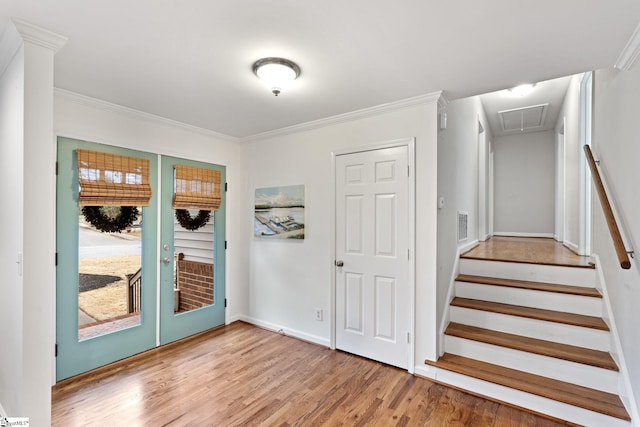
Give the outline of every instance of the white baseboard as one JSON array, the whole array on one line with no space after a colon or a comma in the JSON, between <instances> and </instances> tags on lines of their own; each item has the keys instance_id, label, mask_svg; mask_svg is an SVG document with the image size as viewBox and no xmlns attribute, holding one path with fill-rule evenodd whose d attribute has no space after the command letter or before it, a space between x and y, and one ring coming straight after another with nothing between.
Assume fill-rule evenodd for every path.
<instances>
[{"instance_id":1,"label":"white baseboard","mask_svg":"<svg viewBox=\"0 0 640 427\"><path fill-rule=\"evenodd\" d=\"M429 365L425 365L423 364L421 365L416 365L414 369L414 375L420 377L432 380L435 380L435 376L436 378L435 371L437 369Z\"/></svg>"},{"instance_id":2,"label":"white baseboard","mask_svg":"<svg viewBox=\"0 0 640 427\"><path fill-rule=\"evenodd\" d=\"M455 295L455 280L459 272L459 262L461 254L465 253L476 247L480 243L476 240L458 247L456 253L450 279L446 302L447 305L444 310L443 313L438 331L438 355L442 355L444 351L444 331L449 323L450 318L449 313L449 305Z\"/></svg>"},{"instance_id":3,"label":"white baseboard","mask_svg":"<svg viewBox=\"0 0 640 427\"><path fill-rule=\"evenodd\" d=\"M552 233L533 233L511 232L494 232L494 236L516 237L520 237L543 238L555 238L556 236Z\"/></svg>"},{"instance_id":4,"label":"white baseboard","mask_svg":"<svg viewBox=\"0 0 640 427\"><path fill-rule=\"evenodd\" d=\"M474 240L474 241L468 243L460 246L458 248L456 257L459 258L461 254L463 254L469 251L479 245L479 241L478 240Z\"/></svg>"},{"instance_id":5,"label":"white baseboard","mask_svg":"<svg viewBox=\"0 0 640 427\"><path fill-rule=\"evenodd\" d=\"M239 320L276 332L305 341L324 346L330 347L330 339L313 335L283 326L253 318L248 316L241 316L234 316Z\"/></svg>"},{"instance_id":6,"label":"white baseboard","mask_svg":"<svg viewBox=\"0 0 640 427\"><path fill-rule=\"evenodd\" d=\"M579 253L579 249L578 245L566 240L563 242L562 242L564 246L565 246L575 253L577 254Z\"/></svg>"},{"instance_id":7,"label":"white baseboard","mask_svg":"<svg viewBox=\"0 0 640 427\"><path fill-rule=\"evenodd\" d=\"M624 355L622 351L622 345L617 330L615 319L612 312L607 286L604 275L602 263L598 254L592 254L591 256L595 263L596 268L597 280L596 286L601 292L603 296L603 303L606 319L611 331L611 352L619 367L620 373L621 397L633 421L633 426L640 426L640 415L631 384L629 373Z\"/></svg>"},{"instance_id":8,"label":"white baseboard","mask_svg":"<svg viewBox=\"0 0 640 427\"><path fill-rule=\"evenodd\" d=\"M241 315L234 315L236 316L232 316L225 319L225 325L228 325L237 321L239 321L243 320L243 316Z\"/></svg>"}]
</instances>

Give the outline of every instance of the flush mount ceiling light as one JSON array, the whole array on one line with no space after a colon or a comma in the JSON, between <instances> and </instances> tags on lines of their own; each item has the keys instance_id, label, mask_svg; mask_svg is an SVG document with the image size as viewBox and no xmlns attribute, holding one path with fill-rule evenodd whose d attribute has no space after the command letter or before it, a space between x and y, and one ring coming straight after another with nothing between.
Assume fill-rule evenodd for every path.
<instances>
[{"instance_id":1,"label":"flush mount ceiling light","mask_svg":"<svg viewBox=\"0 0 640 427\"><path fill-rule=\"evenodd\" d=\"M532 92L535 85L536 84L523 84L508 90L514 95L522 97L527 95Z\"/></svg>"},{"instance_id":2,"label":"flush mount ceiling light","mask_svg":"<svg viewBox=\"0 0 640 427\"><path fill-rule=\"evenodd\" d=\"M253 71L267 86L274 94L276 96L278 96L283 88L284 88L299 76L301 71L298 65L291 61L283 58L271 57L258 60L253 65Z\"/></svg>"}]
</instances>

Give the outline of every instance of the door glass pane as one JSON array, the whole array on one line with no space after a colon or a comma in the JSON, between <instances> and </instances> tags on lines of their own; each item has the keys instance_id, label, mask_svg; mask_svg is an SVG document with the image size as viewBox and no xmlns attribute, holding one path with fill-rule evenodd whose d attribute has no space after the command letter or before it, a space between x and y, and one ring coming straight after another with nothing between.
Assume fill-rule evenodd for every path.
<instances>
[{"instance_id":1,"label":"door glass pane","mask_svg":"<svg viewBox=\"0 0 640 427\"><path fill-rule=\"evenodd\" d=\"M214 214L210 211L210 218L202 227L192 230L182 227L174 214L174 279L173 283L174 289L174 313L178 314L211 305L214 301L214 233ZM201 211L195 210L189 210L189 218L196 220Z\"/></svg>"},{"instance_id":2,"label":"door glass pane","mask_svg":"<svg viewBox=\"0 0 640 427\"><path fill-rule=\"evenodd\" d=\"M78 291L78 332L79 340L83 340L140 324L142 271L141 266L142 208L138 208L139 214L133 224L120 232L102 232L88 222L83 214L79 215L79 251L78 268L79 272ZM120 207L101 207L101 212L108 217L113 218L120 212Z\"/></svg>"}]
</instances>

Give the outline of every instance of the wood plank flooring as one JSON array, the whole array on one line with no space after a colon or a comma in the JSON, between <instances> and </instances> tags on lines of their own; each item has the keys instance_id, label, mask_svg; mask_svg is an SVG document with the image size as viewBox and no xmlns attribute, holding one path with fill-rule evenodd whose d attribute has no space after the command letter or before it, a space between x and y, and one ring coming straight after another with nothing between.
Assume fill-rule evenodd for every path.
<instances>
[{"instance_id":1,"label":"wood plank flooring","mask_svg":"<svg viewBox=\"0 0 640 427\"><path fill-rule=\"evenodd\" d=\"M478 246L463 254L462 258L517 262L537 264L571 266L589 268L595 268L589 262L591 258L577 255L563 245L550 238L528 238L495 236L484 242L480 242Z\"/></svg>"},{"instance_id":2,"label":"wood plank flooring","mask_svg":"<svg viewBox=\"0 0 640 427\"><path fill-rule=\"evenodd\" d=\"M304 342L243 323L237 322L229 326L217 329L177 343L162 347L63 382L54 387L52 396L52 421L54 426L92 426L115 425L158 426L437 426L560 426L565 424L452 389L425 379L412 376L401 370L352 355Z\"/></svg>"}]
</instances>

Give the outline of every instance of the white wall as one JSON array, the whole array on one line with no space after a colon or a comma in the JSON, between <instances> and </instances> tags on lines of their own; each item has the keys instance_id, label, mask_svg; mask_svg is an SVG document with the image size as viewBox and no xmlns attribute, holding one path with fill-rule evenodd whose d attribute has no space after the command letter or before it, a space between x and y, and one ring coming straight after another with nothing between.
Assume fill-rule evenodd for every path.
<instances>
[{"instance_id":1,"label":"white wall","mask_svg":"<svg viewBox=\"0 0 640 427\"><path fill-rule=\"evenodd\" d=\"M565 200L564 213L566 225L563 238L564 242L577 252L580 238L580 188L581 181L580 172L580 164L582 157L582 150L580 142L580 83L581 75L574 75L570 82L555 130L556 134L560 131L564 118L566 123L565 130L565 157L564 162L565 184Z\"/></svg>"},{"instance_id":2,"label":"white wall","mask_svg":"<svg viewBox=\"0 0 640 427\"><path fill-rule=\"evenodd\" d=\"M438 182L437 187L438 197L444 197L445 203L443 209L437 209L437 317L439 326L449 302L447 298L451 283L451 279L458 249L463 246L478 240L478 215L477 211L478 197L478 122L480 122L485 130L485 139L490 142L492 139L482 104L479 97L473 97L453 101L440 111L447 114L447 129L438 131L438 145L437 160ZM469 237L466 241L458 243L457 236L457 211L465 211L469 213L468 222L468 233Z\"/></svg>"},{"instance_id":3,"label":"white wall","mask_svg":"<svg viewBox=\"0 0 640 427\"><path fill-rule=\"evenodd\" d=\"M640 306L640 272L638 260L640 253L640 197L638 197L638 183L640 183L640 129L637 124L640 113L640 66L636 65L632 70L623 72L611 69L595 71L594 88L594 114L593 145L594 157L601 161L600 166L609 189L609 196L618 211L618 219L622 224L630 246L635 249L636 255L630 270L622 270L619 266L597 196L592 197L593 231L592 238L593 252L598 254L602 263L604 275L615 321L634 394L637 399L640 395L640 334L638 310Z\"/></svg>"},{"instance_id":4,"label":"white wall","mask_svg":"<svg viewBox=\"0 0 640 427\"><path fill-rule=\"evenodd\" d=\"M0 217L3 240L0 247L2 257L0 274L6 279L1 290L3 308L8 307L8 318L2 318L2 352L11 354L1 359L0 396L3 408L9 416L27 416L34 425L49 425L51 417L51 399L50 382L54 339L53 330L42 326L52 324L54 310L52 303L55 270L54 261L55 245L53 223L55 215L55 206L53 148L49 143L53 127L53 59L55 53L67 40L50 32L17 20L3 20L0 24L2 36L0 51L0 69L4 70L1 80L2 89L0 115L2 126L1 160L3 177L2 194L10 209ZM7 52L17 51L7 45L17 42L20 47L13 59L7 62Z\"/></svg>"},{"instance_id":5,"label":"white wall","mask_svg":"<svg viewBox=\"0 0 640 427\"><path fill-rule=\"evenodd\" d=\"M246 171L243 165L242 148L239 143L215 134L93 99L58 90L55 99L55 135L61 136L177 157L201 161L226 166L227 180L230 190L227 194L226 236L230 246L226 254L226 296L228 303L226 314L227 323L238 319L240 315L248 312L247 278L247 242L249 234L246 224L238 220L238 212L251 211L250 201L243 192Z\"/></svg>"},{"instance_id":6,"label":"white wall","mask_svg":"<svg viewBox=\"0 0 640 427\"><path fill-rule=\"evenodd\" d=\"M22 252L23 244L23 190L24 69L24 50L16 39L10 46L3 46L10 56L8 65L0 77L0 194L6 202L5 209L0 210L0 273L2 280L0 287L0 299L1 303L0 316L0 341L2 348L0 352L0 402L5 410L14 416L21 409L22 365L23 345L23 280L19 273L16 259L18 252ZM17 37L17 31L11 27ZM0 73L3 67L0 63Z\"/></svg>"},{"instance_id":7,"label":"white wall","mask_svg":"<svg viewBox=\"0 0 640 427\"><path fill-rule=\"evenodd\" d=\"M246 197L251 201L256 187L302 184L306 185L305 239L301 241L270 240L251 237L250 242L250 303L248 320L268 327L280 329L299 337L328 345L331 337L330 323L331 281L334 268L331 257L332 179L331 152L405 138L416 138L416 312L416 364L422 365L425 359L435 357L435 321L436 149L436 99L429 103L368 117L354 119L288 135L272 137L247 145L247 169L249 177ZM239 218L247 229L252 230L253 212L246 209ZM326 314L323 322L314 320L314 308L322 308Z\"/></svg>"},{"instance_id":8,"label":"white wall","mask_svg":"<svg viewBox=\"0 0 640 427\"><path fill-rule=\"evenodd\" d=\"M496 234L518 234L545 235L550 237L554 234L555 190L555 137L553 131L547 131L496 137L494 141L495 192L494 229Z\"/></svg>"}]
</instances>

